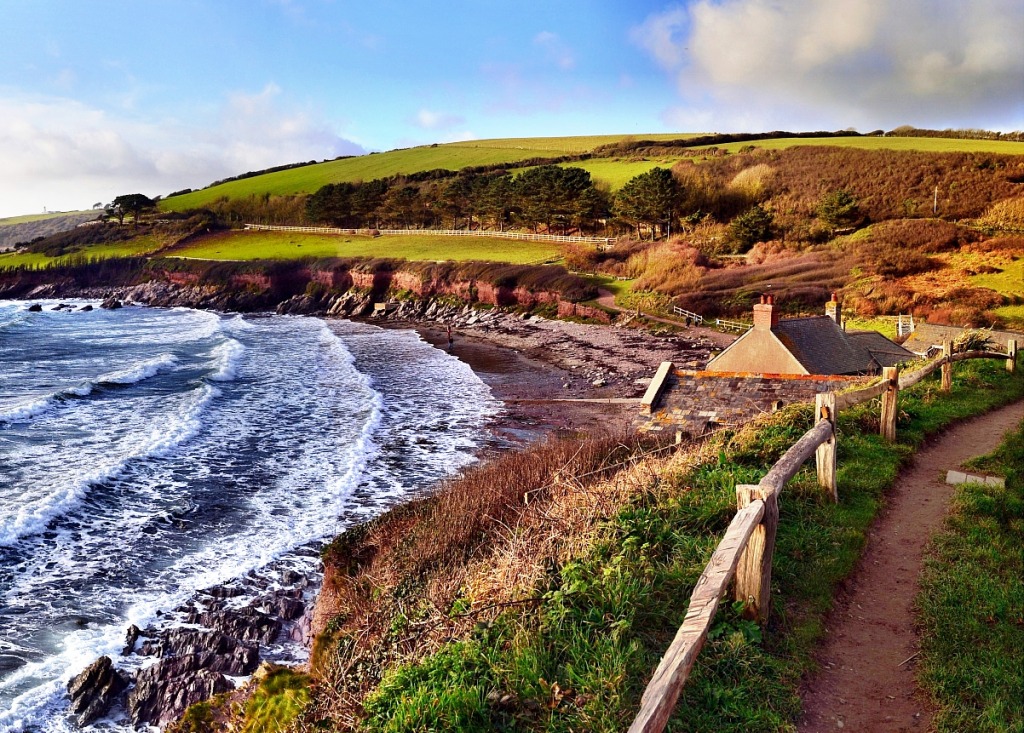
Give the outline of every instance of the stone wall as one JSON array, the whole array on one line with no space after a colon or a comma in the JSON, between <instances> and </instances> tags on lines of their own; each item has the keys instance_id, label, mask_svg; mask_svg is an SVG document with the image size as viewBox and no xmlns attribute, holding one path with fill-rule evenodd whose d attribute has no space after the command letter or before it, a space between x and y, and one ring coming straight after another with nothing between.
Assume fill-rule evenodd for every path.
<instances>
[{"instance_id":1,"label":"stone wall","mask_svg":"<svg viewBox=\"0 0 1024 733\"><path fill-rule=\"evenodd\" d=\"M638 416L637 425L641 431L681 431L692 436L699 435L719 427L740 425L761 414L795 402L812 401L817 393L842 390L865 380L861 378L830 376L765 375L741 372L711 372L675 370L650 416Z\"/></svg>"}]
</instances>

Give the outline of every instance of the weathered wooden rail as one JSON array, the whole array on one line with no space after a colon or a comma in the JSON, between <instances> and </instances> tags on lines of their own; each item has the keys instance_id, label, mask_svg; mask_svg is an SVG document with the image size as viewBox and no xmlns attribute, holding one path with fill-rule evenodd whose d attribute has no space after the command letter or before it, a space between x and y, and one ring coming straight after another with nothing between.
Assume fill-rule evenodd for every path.
<instances>
[{"instance_id":1,"label":"weathered wooden rail","mask_svg":"<svg viewBox=\"0 0 1024 733\"><path fill-rule=\"evenodd\" d=\"M900 376L898 368L886 368L877 383L842 393L817 394L814 426L791 446L756 485L737 485L737 512L693 590L684 621L653 675L641 699L641 707L628 733L662 733L707 636L719 604L735 578L735 599L744 603L745 615L765 624L769 616L772 563L779 516L778 500L783 488L813 455L816 460L818 485L837 502L835 421L839 411L882 396L880 434L891 440L895 440L898 392L912 386L937 370L942 369L941 389L948 392L952 385L951 364L969 359L986 358L1005 359L1007 371L1015 371L1018 344L1011 340L1006 353L987 351L952 352L952 343L945 343L943 354L920 368Z\"/></svg>"},{"instance_id":2,"label":"weathered wooden rail","mask_svg":"<svg viewBox=\"0 0 1024 733\"><path fill-rule=\"evenodd\" d=\"M273 225L246 223L243 228L254 231L280 231L304 233L369 236L373 234L388 235L418 235L456 237L481 237L531 241L590 243L608 246L616 241L611 238L526 233L520 232L506 232L483 230L399 229L349 228Z\"/></svg>"}]
</instances>

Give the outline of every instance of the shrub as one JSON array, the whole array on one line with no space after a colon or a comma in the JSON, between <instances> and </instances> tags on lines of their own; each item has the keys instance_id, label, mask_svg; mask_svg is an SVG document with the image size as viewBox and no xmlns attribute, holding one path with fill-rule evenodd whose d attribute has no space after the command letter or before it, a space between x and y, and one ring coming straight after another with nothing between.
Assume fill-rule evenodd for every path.
<instances>
[{"instance_id":1,"label":"shrub","mask_svg":"<svg viewBox=\"0 0 1024 733\"><path fill-rule=\"evenodd\" d=\"M756 205L732 221L729 227L729 235L726 245L727 251L734 253L746 253L755 243L770 240L772 235L773 217L771 213L759 205Z\"/></svg>"}]
</instances>

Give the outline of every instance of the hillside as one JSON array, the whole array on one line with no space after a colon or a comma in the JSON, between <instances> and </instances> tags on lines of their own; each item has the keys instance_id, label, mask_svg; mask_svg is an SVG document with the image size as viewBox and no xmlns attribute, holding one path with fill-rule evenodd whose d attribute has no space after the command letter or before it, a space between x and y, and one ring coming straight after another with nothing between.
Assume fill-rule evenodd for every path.
<instances>
[{"instance_id":1,"label":"hillside","mask_svg":"<svg viewBox=\"0 0 1024 733\"><path fill-rule=\"evenodd\" d=\"M6 250L21 242L29 242L39 237L47 237L73 228L83 222L95 219L99 212L93 211L81 211L22 216L0 219L0 251Z\"/></svg>"},{"instance_id":2,"label":"hillside","mask_svg":"<svg viewBox=\"0 0 1024 733\"><path fill-rule=\"evenodd\" d=\"M693 133L667 133L641 136L623 135L496 139L431 145L328 161L228 182L164 199L160 207L168 212L208 206L222 197L237 198L266 194L283 196L315 192L320 187L330 183L363 181L440 169L457 171L467 167L518 163L525 160L575 156L631 141L667 142L693 137ZM883 137L858 136L854 137L816 137L760 140L755 143L739 142L702 146L698 149L717 147L732 154L752 144L768 151L808 145L827 145L872 150L899 150L937 152L970 152L1024 155L1024 143L1009 141L887 136ZM598 158L582 164L598 180L617 190L628 178L651 168L635 156L606 155L598 153ZM655 152L660 164L670 165L684 157L680 152L659 155Z\"/></svg>"}]
</instances>

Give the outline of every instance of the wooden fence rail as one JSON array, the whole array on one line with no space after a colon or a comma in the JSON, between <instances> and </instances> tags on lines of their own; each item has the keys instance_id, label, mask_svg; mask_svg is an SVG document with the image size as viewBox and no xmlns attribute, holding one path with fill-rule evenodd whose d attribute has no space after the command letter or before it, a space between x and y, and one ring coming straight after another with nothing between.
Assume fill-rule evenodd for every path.
<instances>
[{"instance_id":1,"label":"wooden fence rail","mask_svg":"<svg viewBox=\"0 0 1024 733\"><path fill-rule=\"evenodd\" d=\"M611 238L542 234L515 232L456 230L349 228L271 225L251 223L246 223L243 228L254 231L280 231L306 233L349 235L370 235L374 233L384 235L417 235L459 237L476 237L499 238L528 241L538 241L584 243L592 243L604 246L612 245L615 240Z\"/></svg>"},{"instance_id":2,"label":"wooden fence rail","mask_svg":"<svg viewBox=\"0 0 1024 733\"><path fill-rule=\"evenodd\" d=\"M744 602L744 614L765 624L769 615L772 562L778 523L778 498L785 484L792 479L810 457L815 455L819 485L837 502L835 421L840 410L882 397L880 433L892 441L895 437L898 392L915 384L938 369L943 369L942 389L947 390L951 387L950 368L954 362L982 358L1006 359L1006 370L1015 371L1017 344L1011 339L1006 353L987 351L952 352L952 343L946 342L942 355L922 367L901 377L897 367L884 368L881 382L842 393L817 394L815 409L815 425L791 446L756 485L736 486L738 511L693 590L685 618L672 643L661 660L641 699L641 707L628 733L660 733L664 730L680 693L705 642L720 601L735 577L735 599Z\"/></svg>"}]
</instances>

